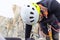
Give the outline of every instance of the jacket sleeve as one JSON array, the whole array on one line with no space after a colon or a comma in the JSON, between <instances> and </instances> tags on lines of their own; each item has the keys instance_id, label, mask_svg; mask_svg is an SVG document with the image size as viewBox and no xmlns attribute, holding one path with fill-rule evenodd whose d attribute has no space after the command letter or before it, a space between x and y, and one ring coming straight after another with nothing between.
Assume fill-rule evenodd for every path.
<instances>
[{"instance_id":1,"label":"jacket sleeve","mask_svg":"<svg viewBox=\"0 0 60 40\"><path fill-rule=\"evenodd\" d=\"M55 10L57 7L60 8L59 4L60 5L56 0L41 0L40 2L36 2L41 4L46 7L47 7L50 12ZM57 10L58 10L58 9L57 8Z\"/></svg>"},{"instance_id":2,"label":"jacket sleeve","mask_svg":"<svg viewBox=\"0 0 60 40\"><path fill-rule=\"evenodd\" d=\"M50 11L50 7L52 2L52 0L41 0L40 2L36 2L42 4L44 6Z\"/></svg>"},{"instance_id":3,"label":"jacket sleeve","mask_svg":"<svg viewBox=\"0 0 60 40\"><path fill-rule=\"evenodd\" d=\"M52 12L60 12L60 3L58 1L54 0L51 2L50 8Z\"/></svg>"}]
</instances>

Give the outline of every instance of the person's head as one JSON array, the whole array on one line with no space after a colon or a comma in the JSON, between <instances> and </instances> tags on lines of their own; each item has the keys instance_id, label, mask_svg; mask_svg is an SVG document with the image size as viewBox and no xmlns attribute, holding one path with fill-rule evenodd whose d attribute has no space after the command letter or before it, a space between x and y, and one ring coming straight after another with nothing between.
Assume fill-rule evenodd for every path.
<instances>
[{"instance_id":1,"label":"person's head","mask_svg":"<svg viewBox=\"0 0 60 40\"><path fill-rule=\"evenodd\" d=\"M41 9L43 8L39 6L41 5L39 3L38 5L35 3L31 3L33 4L26 4L23 8L22 6L21 15L22 19L24 23L31 25L36 24L38 21L40 19L38 18L43 19L39 17L43 17L41 16L42 14Z\"/></svg>"},{"instance_id":2,"label":"person's head","mask_svg":"<svg viewBox=\"0 0 60 40\"><path fill-rule=\"evenodd\" d=\"M41 12L40 16L43 17L43 16L47 18L48 16L48 8L44 7L44 5L43 5L39 2L37 2L37 5L41 8L40 12Z\"/></svg>"}]
</instances>

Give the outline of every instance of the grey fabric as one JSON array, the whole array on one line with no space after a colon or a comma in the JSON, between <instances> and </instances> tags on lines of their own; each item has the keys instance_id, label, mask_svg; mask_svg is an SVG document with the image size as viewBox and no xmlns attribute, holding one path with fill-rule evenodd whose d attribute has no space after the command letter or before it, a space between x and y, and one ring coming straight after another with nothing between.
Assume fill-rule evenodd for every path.
<instances>
[{"instance_id":1,"label":"grey fabric","mask_svg":"<svg viewBox=\"0 0 60 40\"><path fill-rule=\"evenodd\" d=\"M22 40L19 38L6 38L6 40Z\"/></svg>"},{"instance_id":2,"label":"grey fabric","mask_svg":"<svg viewBox=\"0 0 60 40\"><path fill-rule=\"evenodd\" d=\"M36 40L33 38L29 38L26 40Z\"/></svg>"}]
</instances>

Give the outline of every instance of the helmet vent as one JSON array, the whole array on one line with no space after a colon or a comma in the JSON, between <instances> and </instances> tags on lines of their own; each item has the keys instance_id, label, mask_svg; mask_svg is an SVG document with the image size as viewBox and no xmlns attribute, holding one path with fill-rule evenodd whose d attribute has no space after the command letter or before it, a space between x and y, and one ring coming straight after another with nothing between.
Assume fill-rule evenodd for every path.
<instances>
[{"instance_id":1,"label":"helmet vent","mask_svg":"<svg viewBox=\"0 0 60 40\"><path fill-rule=\"evenodd\" d=\"M30 19L31 19L35 17L30 17Z\"/></svg>"},{"instance_id":2,"label":"helmet vent","mask_svg":"<svg viewBox=\"0 0 60 40\"><path fill-rule=\"evenodd\" d=\"M35 21L33 20L31 21L29 22L31 22Z\"/></svg>"},{"instance_id":3,"label":"helmet vent","mask_svg":"<svg viewBox=\"0 0 60 40\"><path fill-rule=\"evenodd\" d=\"M31 9L36 10L34 8Z\"/></svg>"},{"instance_id":4,"label":"helmet vent","mask_svg":"<svg viewBox=\"0 0 60 40\"><path fill-rule=\"evenodd\" d=\"M32 12L30 12L30 14L35 14Z\"/></svg>"},{"instance_id":5,"label":"helmet vent","mask_svg":"<svg viewBox=\"0 0 60 40\"><path fill-rule=\"evenodd\" d=\"M30 5L27 5L27 7L30 7Z\"/></svg>"}]
</instances>

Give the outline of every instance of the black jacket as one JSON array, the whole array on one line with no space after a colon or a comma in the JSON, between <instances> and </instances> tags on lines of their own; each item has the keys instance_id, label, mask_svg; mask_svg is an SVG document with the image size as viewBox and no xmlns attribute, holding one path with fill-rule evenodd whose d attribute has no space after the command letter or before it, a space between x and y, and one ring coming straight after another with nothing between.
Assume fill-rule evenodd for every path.
<instances>
[{"instance_id":1,"label":"black jacket","mask_svg":"<svg viewBox=\"0 0 60 40\"><path fill-rule=\"evenodd\" d=\"M55 0L42 0L39 2L36 3L39 4L39 3L48 8L48 14L49 12L48 17L50 17L53 13L60 21L60 3Z\"/></svg>"}]
</instances>

